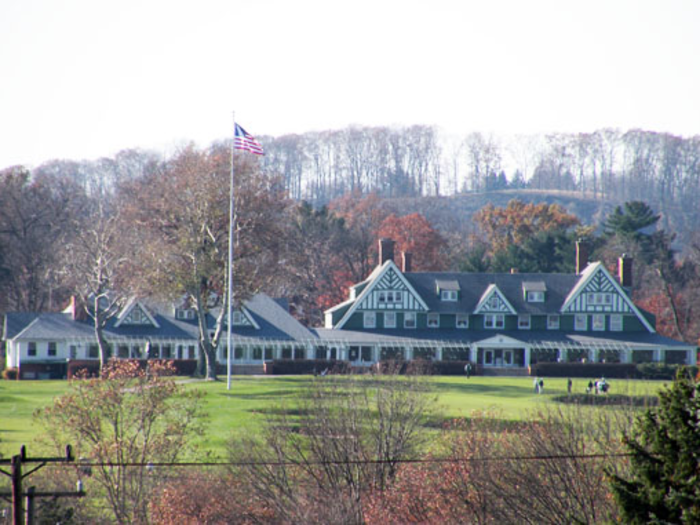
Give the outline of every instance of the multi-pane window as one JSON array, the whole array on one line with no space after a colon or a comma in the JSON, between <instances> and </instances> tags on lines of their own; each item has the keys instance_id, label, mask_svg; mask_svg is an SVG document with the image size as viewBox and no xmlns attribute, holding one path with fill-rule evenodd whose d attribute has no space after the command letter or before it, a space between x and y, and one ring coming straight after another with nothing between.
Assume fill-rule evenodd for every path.
<instances>
[{"instance_id":1,"label":"multi-pane window","mask_svg":"<svg viewBox=\"0 0 700 525\"><path fill-rule=\"evenodd\" d=\"M518 315L518 329L530 329L531 323L531 318L529 314L520 314L522 315Z\"/></svg>"},{"instance_id":2,"label":"multi-pane window","mask_svg":"<svg viewBox=\"0 0 700 525\"><path fill-rule=\"evenodd\" d=\"M469 318L468 314L456 314L456 328L460 328L465 329L469 327Z\"/></svg>"},{"instance_id":3,"label":"multi-pane window","mask_svg":"<svg viewBox=\"0 0 700 525\"><path fill-rule=\"evenodd\" d=\"M416 313L414 312L408 312L404 313L404 328L409 328L411 329L416 328Z\"/></svg>"},{"instance_id":4,"label":"multi-pane window","mask_svg":"<svg viewBox=\"0 0 700 525\"><path fill-rule=\"evenodd\" d=\"M594 314L592 317L592 330L597 331L604 331L605 329L605 315L601 314Z\"/></svg>"},{"instance_id":5,"label":"multi-pane window","mask_svg":"<svg viewBox=\"0 0 700 525\"><path fill-rule=\"evenodd\" d=\"M558 315L548 315L547 318L547 328L550 330L558 330L560 326L560 316Z\"/></svg>"},{"instance_id":6,"label":"multi-pane window","mask_svg":"<svg viewBox=\"0 0 700 525\"><path fill-rule=\"evenodd\" d=\"M500 305L500 301L497 295L493 294L488 300L486 304L488 308L494 310L498 309Z\"/></svg>"},{"instance_id":7,"label":"multi-pane window","mask_svg":"<svg viewBox=\"0 0 700 525\"><path fill-rule=\"evenodd\" d=\"M437 313L428 313L427 318L427 326L430 328L435 328L439 327L439 314Z\"/></svg>"},{"instance_id":8,"label":"multi-pane window","mask_svg":"<svg viewBox=\"0 0 700 525\"><path fill-rule=\"evenodd\" d=\"M597 292L595 293L587 293L587 301L589 305L612 305L612 293L601 293Z\"/></svg>"},{"instance_id":9,"label":"multi-pane window","mask_svg":"<svg viewBox=\"0 0 700 525\"><path fill-rule=\"evenodd\" d=\"M376 316L375 312L364 312L363 319L363 327L366 328L375 328L376 326Z\"/></svg>"},{"instance_id":10,"label":"multi-pane window","mask_svg":"<svg viewBox=\"0 0 700 525\"><path fill-rule=\"evenodd\" d=\"M539 303L544 302L545 296L544 292L542 291L528 291L527 294L527 301L530 302L534 302Z\"/></svg>"},{"instance_id":11,"label":"multi-pane window","mask_svg":"<svg viewBox=\"0 0 700 525\"><path fill-rule=\"evenodd\" d=\"M577 331L584 331L588 329L588 316L585 314L576 314L574 321L574 329Z\"/></svg>"},{"instance_id":12,"label":"multi-pane window","mask_svg":"<svg viewBox=\"0 0 700 525\"><path fill-rule=\"evenodd\" d=\"M504 314L485 314L484 317L484 328L491 329L500 329L504 328Z\"/></svg>"},{"instance_id":13,"label":"multi-pane window","mask_svg":"<svg viewBox=\"0 0 700 525\"><path fill-rule=\"evenodd\" d=\"M48 342L47 355L51 357L56 356L57 354L57 343L55 342Z\"/></svg>"},{"instance_id":14,"label":"multi-pane window","mask_svg":"<svg viewBox=\"0 0 700 525\"><path fill-rule=\"evenodd\" d=\"M610 316L610 330L613 331L622 331L623 327L623 319L622 315L616 314Z\"/></svg>"},{"instance_id":15,"label":"multi-pane window","mask_svg":"<svg viewBox=\"0 0 700 525\"><path fill-rule=\"evenodd\" d=\"M378 302L381 303L385 303L387 299L387 293L383 291L380 291L378 294ZM388 293L391 294L391 292Z\"/></svg>"},{"instance_id":16,"label":"multi-pane window","mask_svg":"<svg viewBox=\"0 0 700 525\"><path fill-rule=\"evenodd\" d=\"M441 293L441 300L444 301L449 301L454 302L458 300L458 292L455 290L442 290Z\"/></svg>"},{"instance_id":17,"label":"multi-pane window","mask_svg":"<svg viewBox=\"0 0 700 525\"><path fill-rule=\"evenodd\" d=\"M396 313L394 312L385 312L384 315L384 328L396 328Z\"/></svg>"},{"instance_id":18,"label":"multi-pane window","mask_svg":"<svg viewBox=\"0 0 700 525\"><path fill-rule=\"evenodd\" d=\"M402 300L402 292L400 291L395 291L393 295L394 295L394 302L396 303L400 303Z\"/></svg>"},{"instance_id":19,"label":"multi-pane window","mask_svg":"<svg viewBox=\"0 0 700 525\"><path fill-rule=\"evenodd\" d=\"M37 351L36 342L30 342L28 343L27 354L29 356L35 356L37 355Z\"/></svg>"}]
</instances>

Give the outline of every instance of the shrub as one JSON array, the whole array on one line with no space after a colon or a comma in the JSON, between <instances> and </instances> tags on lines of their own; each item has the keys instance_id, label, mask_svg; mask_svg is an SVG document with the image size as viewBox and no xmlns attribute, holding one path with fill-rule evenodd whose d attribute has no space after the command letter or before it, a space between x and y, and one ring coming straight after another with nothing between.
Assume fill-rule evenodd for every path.
<instances>
[{"instance_id":1,"label":"shrub","mask_svg":"<svg viewBox=\"0 0 700 525\"><path fill-rule=\"evenodd\" d=\"M349 364L345 361L316 359L312 360L283 360L275 360L265 363L265 373L269 375L288 375L319 374L326 370L331 374L344 374L349 372L350 368Z\"/></svg>"},{"instance_id":2,"label":"shrub","mask_svg":"<svg viewBox=\"0 0 700 525\"><path fill-rule=\"evenodd\" d=\"M637 376L636 365L632 364L608 363L538 363L530 366L530 373L532 376L551 377L565 377L588 378L597 377L620 378L633 378Z\"/></svg>"},{"instance_id":3,"label":"shrub","mask_svg":"<svg viewBox=\"0 0 700 525\"><path fill-rule=\"evenodd\" d=\"M2 372L2 378L6 380L16 380L18 377L18 369L14 368L7 368L9 369L4 369Z\"/></svg>"},{"instance_id":4,"label":"shrub","mask_svg":"<svg viewBox=\"0 0 700 525\"><path fill-rule=\"evenodd\" d=\"M660 363L643 363L636 366L639 378L653 380L672 380L676 377L677 371L681 368L686 368L692 376L698 375L698 366L693 366L685 367L682 365L676 365Z\"/></svg>"}]
</instances>

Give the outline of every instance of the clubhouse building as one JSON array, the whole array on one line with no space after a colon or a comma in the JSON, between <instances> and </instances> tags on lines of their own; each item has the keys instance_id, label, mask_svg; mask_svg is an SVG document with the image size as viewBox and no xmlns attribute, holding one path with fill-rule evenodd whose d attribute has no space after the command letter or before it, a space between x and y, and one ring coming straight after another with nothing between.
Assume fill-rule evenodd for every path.
<instances>
[{"instance_id":1,"label":"clubhouse building","mask_svg":"<svg viewBox=\"0 0 700 525\"><path fill-rule=\"evenodd\" d=\"M578 245L575 274L412 272L410 254L402 253L400 265L394 261L394 241L381 239L379 249L379 264L365 280L350 287L348 299L326 311L324 327L308 329L290 315L285 303L259 293L233 314L234 349L232 353L234 373L262 372L264 362L279 359L338 359L362 368L386 360L470 361L482 367L522 373L534 362L580 362L697 364L697 347L656 334L654 317L634 304L629 293L632 275L632 260L621 256L617 279L599 262L588 263L584 248ZM7 368L19 369L22 378L60 377L69 360L98 359L92 322L80 318L73 306L62 313L7 313L3 332ZM181 308L160 314L139 301L131 301L104 331L114 357L135 358L197 359L199 330L194 311ZM217 354L219 364L226 364L228 353L224 341Z\"/></svg>"}]
</instances>

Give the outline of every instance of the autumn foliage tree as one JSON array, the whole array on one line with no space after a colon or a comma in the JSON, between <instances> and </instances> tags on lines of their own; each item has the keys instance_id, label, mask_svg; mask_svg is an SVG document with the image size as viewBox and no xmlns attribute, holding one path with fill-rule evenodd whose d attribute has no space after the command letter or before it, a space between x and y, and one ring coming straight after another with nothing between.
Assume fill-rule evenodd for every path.
<instances>
[{"instance_id":1,"label":"autumn foliage tree","mask_svg":"<svg viewBox=\"0 0 700 525\"><path fill-rule=\"evenodd\" d=\"M375 263L376 242L379 228L389 213L383 209L382 202L379 196L373 193L363 196L359 193L351 193L333 201L329 205L329 209L342 219L350 235L348 252L344 259L345 266L350 275L352 282L359 282L365 279L371 272Z\"/></svg>"},{"instance_id":2,"label":"autumn foliage tree","mask_svg":"<svg viewBox=\"0 0 700 525\"><path fill-rule=\"evenodd\" d=\"M439 232L435 230L426 218L418 212L401 217L391 214L383 220L377 231L377 238L390 238L394 240L397 253L406 252L412 253L412 271L437 271L445 269L445 262L442 252L445 242Z\"/></svg>"},{"instance_id":3,"label":"autumn foliage tree","mask_svg":"<svg viewBox=\"0 0 700 525\"><path fill-rule=\"evenodd\" d=\"M574 215L567 213L565 209L556 204L539 203L541 204L526 203L517 199L512 199L505 208L496 207L492 204L488 204L477 212L474 216L474 220L479 226L490 244L492 253L506 250L509 245L520 244L538 233L556 230L568 230L580 225L579 219Z\"/></svg>"},{"instance_id":4,"label":"autumn foliage tree","mask_svg":"<svg viewBox=\"0 0 700 525\"><path fill-rule=\"evenodd\" d=\"M95 493L102 493L115 521L120 524L147 523L149 494L157 480L144 466L150 463L171 463L190 452L190 438L200 432L202 423L201 395L196 391L186 389L167 376L175 374L172 365L150 361L148 369L142 369L137 361L114 360L108 363L101 378L72 380L68 391L47 407L38 411L35 416L44 430L46 439L59 451L67 444L73 445L76 456L92 463L90 482L96 484Z\"/></svg>"}]
</instances>

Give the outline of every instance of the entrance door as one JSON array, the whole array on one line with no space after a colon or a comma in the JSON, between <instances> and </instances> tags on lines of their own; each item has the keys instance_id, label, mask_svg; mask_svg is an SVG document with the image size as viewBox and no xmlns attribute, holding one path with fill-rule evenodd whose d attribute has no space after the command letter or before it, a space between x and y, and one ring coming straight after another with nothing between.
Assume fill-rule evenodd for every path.
<instances>
[{"instance_id":1,"label":"entrance door","mask_svg":"<svg viewBox=\"0 0 700 525\"><path fill-rule=\"evenodd\" d=\"M504 366L509 366L513 365L513 350L511 349L504 349L503 352L503 362Z\"/></svg>"}]
</instances>

